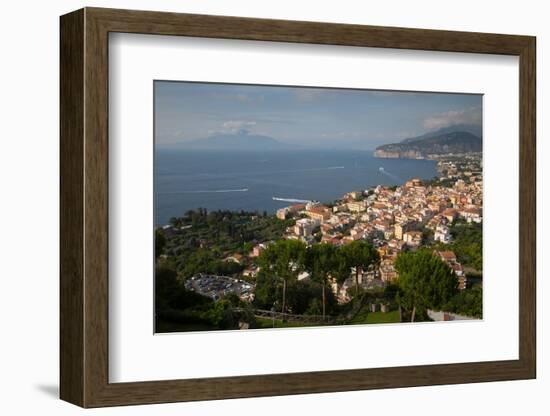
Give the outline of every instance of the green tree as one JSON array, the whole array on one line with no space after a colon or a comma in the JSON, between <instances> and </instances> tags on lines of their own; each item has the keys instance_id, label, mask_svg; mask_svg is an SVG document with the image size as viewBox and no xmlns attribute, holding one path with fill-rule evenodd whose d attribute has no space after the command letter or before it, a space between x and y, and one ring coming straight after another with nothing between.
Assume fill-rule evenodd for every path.
<instances>
[{"instance_id":1,"label":"green tree","mask_svg":"<svg viewBox=\"0 0 550 416\"><path fill-rule=\"evenodd\" d=\"M275 303L279 297L279 280L272 274L261 269L256 278L256 285L254 301L255 306L261 309L269 309L274 306Z\"/></svg>"},{"instance_id":2,"label":"green tree","mask_svg":"<svg viewBox=\"0 0 550 416\"><path fill-rule=\"evenodd\" d=\"M400 288L400 292L397 299L399 304L411 313L411 322L415 322L415 318L418 313L425 314L428 308L439 308L450 300L457 290L458 282L457 278L453 270L448 267L441 259L434 255L432 251L424 249L413 253L407 252L399 254L394 265L399 275L398 283Z\"/></svg>"},{"instance_id":3,"label":"green tree","mask_svg":"<svg viewBox=\"0 0 550 416\"><path fill-rule=\"evenodd\" d=\"M312 279L321 285L322 303L322 316L325 317L326 313L326 289L329 277L338 271L339 265L336 248L330 244L322 243L324 244L316 244L310 247L307 252L307 266L311 273Z\"/></svg>"},{"instance_id":4,"label":"green tree","mask_svg":"<svg viewBox=\"0 0 550 416\"><path fill-rule=\"evenodd\" d=\"M462 222L456 222L451 228L451 233L453 237L453 241L450 247L456 254L458 259L463 265L473 267L478 271L482 271L483 264L482 257L482 225L473 223L469 224Z\"/></svg>"},{"instance_id":5,"label":"green tree","mask_svg":"<svg viewBox=\"0 0 550 416\"><path fill-rule=\"evenodd\" d=\"M252 242L246 242L243 244L243 248L242 250L243 254L247 255L253 249L254 245Z\"/></svg>"},{"instance_id":6,"label":"green tree","mask_svg":"<svg viewBox=\"0 0 550 416\"><path fill-rule=\"evenodd\" d=\"M319 315L321 311L321 308L319 304L319 299L315 298L310 301L310 302L306 311L305 312L306 315Z\"/></svg>"},{"instance_id":7,"label":"green tree","mask_svg":"<svg viewBox=\"0 0 550 416\"><path fill-rule=\"evenodd\" d=\"M173 309L182 310L199 308L205 305L212 303L212 300L208 298L191 291L186 290L184 286L178 278L174 267L169 263L163 263L155 267L155 305L157 313Z\"/></svg>"},{"instance_id":8,"label":"green tree","mask_svg":"<svg viewBox=\"0 0 550 416\"><path fill-rule=\"evenodd\" d=\"M287 287L286 305L287 311L291 311L294 314L302 314L306 313L312 301L316 299L319 306L319 311L317 315L321 315L321 306L322 288L320 284L309 279L304 280L299 280L291 281ZM335 303L330 291L326 295L327 307Z\"/></svg>"},{"instance_id":9,"label":"green tree","mask_svg":"<svg viewBox=\"0 0 550 416\"><path fill-rule=\"evenodd\" d=\"M482 304L483 298L481 285L478 284L470 289L462 290L452 298L450 300L443 308L443 310L480 319L482 318Z\"/></svg>"},{"instance_id":10,"label":"green tree","mask_svg":"<svg viewBox=\"0 0 550 416\"><path fill-rule=\"evenodd\" d=\"M286 291L289 283L296 280L298 275L304 270L306 251L306 245L300 241L294 240L279 240L266 248L258 258L258 263L265 273L273 275L281 281L283 286L282 292L281 311L285 313L286 303Z\"/></svg>"},{"instance_id":11,"label":"green tree","mask_svg":"<svg viewBox=\"0 0 550 416\"><path fill-rule=\"evenodd\" d=\"M355 293L358 294L359 281L359 274L366 271L370 268L375 267L379 262L379 253L370 244L363 240L358 240L340 248L340 254L343 260L343 265L349 269L355 268Z\"/></svg>"},{"instance_id":12,"label":"green tree","mask_svg":"<svg viewBox=\"0 0 550 416\"><path fill-rule=\"evenodd\" d=\"M337 247L336 251L335 262L335 268L331 274L331 278L335 280L339 289L343 284L350 276L351 270L351 266L349 266L348 261L345 255L343 247Z\"/></svg>"},{"instance_id":13,"label":"green tree","mask_svg":"<svg viewBox=\"0 0 550 416\"><path fill-rule=\"evenodd\" d=\"M234 317L232 309L232 305L230 301L225 299L219 301L214 303L210 309L203 313L203 318L209 321L213 325L221 329L231 329L236 327L235 317Z\"/></svg>"}]
</instances>

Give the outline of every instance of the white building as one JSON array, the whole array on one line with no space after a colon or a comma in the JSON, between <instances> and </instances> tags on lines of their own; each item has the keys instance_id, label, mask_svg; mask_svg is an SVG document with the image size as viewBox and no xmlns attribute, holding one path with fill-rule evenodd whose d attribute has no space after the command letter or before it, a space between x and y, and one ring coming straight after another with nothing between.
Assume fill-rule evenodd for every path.
<instances>
[{"instance_id":1,"label":"white building","mask_svg":"<svg viewBox=\"0 0 550 416\"><path fill-rule=\"evenodd\" d=\"M312 235L315 229L319 227L320 221L316 219L304 218L296 221L294 228L294 233L298 236L304 237Z\"/></svg>"},{"instance_id":2,"label":"white building","mask_svg":"<svg viewBox=\"0 0 550 416\"><path fill-rule=\"evenodd\" d=\"M434 240L446 244L450 243L452 238L451 235L449 228L444 224L443 223L439 223L436 228L435 231L434 236Z\"/></svg>"}]
</instances>

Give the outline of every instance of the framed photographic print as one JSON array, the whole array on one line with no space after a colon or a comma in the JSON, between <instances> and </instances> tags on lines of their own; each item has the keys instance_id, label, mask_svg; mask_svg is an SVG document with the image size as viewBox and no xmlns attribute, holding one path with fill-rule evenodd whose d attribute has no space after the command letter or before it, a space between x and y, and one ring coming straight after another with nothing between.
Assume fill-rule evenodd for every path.
<instances>
[{"instance_id":1,"label":"framed photographic print","mask_svg":"<svg viewBox=\"0 0 550 416\"><path fill-rule=\"evenodd\" d=\"M534 37L90 8L61 16L61 398L84 407L91 407L522 379L536 377L535 290L535 41Z\"/></svg>"}]
</instances>

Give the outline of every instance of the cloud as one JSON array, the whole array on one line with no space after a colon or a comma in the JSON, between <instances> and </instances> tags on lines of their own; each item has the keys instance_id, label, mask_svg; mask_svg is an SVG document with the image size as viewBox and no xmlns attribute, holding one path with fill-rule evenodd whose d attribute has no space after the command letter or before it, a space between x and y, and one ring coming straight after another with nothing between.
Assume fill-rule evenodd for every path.
<instances>
[{"instance_id":1,"label":"cloud","mask_svg":"<svg viewBox=\"0 0 550 416\"><path fill-rule=\"evenodd\" d=\"M459 124L467 124L480 125L482 120L482 113L480 107L471 107L471 108L460 110L452 110L432 116L424 120L424 127L429 130L434 130Z\"/></svg>"},{"instance_id":2,"label":"cloud","mask_svg":"<svg viewBox=\"0 0 550 416\"><path fill-rule=\"evenodd\" d=\"M231 134L245 135L251 133L250 128L257 125L257 121L241 120L229 120L222 123L220 127L217 127L212 129L208 129L207 132L208 135Z\"/></svg>"},{"instance_id":3,"label":"cloud","mask_svg":"<svg viewBox=\"0 0 550 416\"><path fill-rule=\"evenodd\" d=\"M212 92L208 95L213 99L219 101L229 102L233 102L238 101L239 103L248 104L261 103L265 101L265 98L263 94L253 93L242 93L220 92Z\"/></svg>"},{"instance_id":4,"label":"cloud","mask_svg":"<svg viewBox=\"0 0 550 416\"><path fill-rule=\"evenodd\" d=\"M238 133L244 131L248 131L248 128L251 127L255 126L257 123L254 121L238 120L228 120L230 121L225 121L222 125L222 131L230 133Z\"/></svg>"}]
</instances>

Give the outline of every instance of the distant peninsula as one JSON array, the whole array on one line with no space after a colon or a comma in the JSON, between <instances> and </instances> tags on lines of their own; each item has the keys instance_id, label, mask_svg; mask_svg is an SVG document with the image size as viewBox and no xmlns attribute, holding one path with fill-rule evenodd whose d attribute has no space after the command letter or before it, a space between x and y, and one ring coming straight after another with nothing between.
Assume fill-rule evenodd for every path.
<instances>
[{"instance_id":1,"label":"distant peninsula","mask_svg":"<svg viewBox=\"0 0 550 416\"><path fill-rule=\"evenodd\" d=\"M439 131L412 138L408 138L397 143L388 144L377 147L374 153L374 157L383 158L422 159L443 155L456 154L477 153L482 151L482 139L477 135L469 131L458 130L456 131L443 131Z\"/></svg>"}]
</instances>

